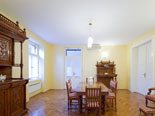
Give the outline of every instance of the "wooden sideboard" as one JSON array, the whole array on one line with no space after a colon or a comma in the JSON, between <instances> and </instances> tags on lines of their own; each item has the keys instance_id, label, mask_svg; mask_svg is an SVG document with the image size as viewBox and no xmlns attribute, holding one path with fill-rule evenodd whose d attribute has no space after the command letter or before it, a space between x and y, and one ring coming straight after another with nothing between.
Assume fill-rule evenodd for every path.
<instances>
[{"instance_id":1,"label":"wooden sideboard","mask_svg":"<svg viewBox=\"0 0 155 116\"><path fill-rule=\"evenodd\" d=\"M24 79L23 76L23 49L22 51L23 46L23 42L27 39L29 39L26 36L26 30L24 29L22 30L19 26L18 22L15 23L10 20L1 14L0 15L0 74L5 75L6 75L6 79L4 82L0 81L0 116L21 116L27 112L26 103L26 84L28 83L28 79ZM21 50L19 50L20 52L20 58L21 56L20 64L16 64L15 61L15 44L16 42L20 43ZM17 67L19 67L20 71L20 78L13 78L12 75L12 69L14 66Z\"/></svg>"},{"instance_id":2,"label":"wooden sideboard","mask_svg":"<svg viewBox=\"0 0 155 116\"><path fill-rule=\"evenodd\" d=\"M115 79L116 81L117 74L115 74L115 66L114 62L108 61L100 61L99 63L98 61L96 65L97 69L97 80L98 82L102 82L108 87L110 87L109 83L110 85L110 80L113 79Z\"/></svg>"}]
</instances>

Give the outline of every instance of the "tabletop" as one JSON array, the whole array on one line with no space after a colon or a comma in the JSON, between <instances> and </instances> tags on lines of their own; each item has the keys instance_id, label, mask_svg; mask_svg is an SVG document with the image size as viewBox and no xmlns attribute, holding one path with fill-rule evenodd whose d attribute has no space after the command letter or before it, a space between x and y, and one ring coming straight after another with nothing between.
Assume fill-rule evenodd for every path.
<instances>
[{"instance_id":1,"label":"tabletop","mask_svg":"<svg viewBox=\"0 0 155 116\"><path fill-rule=\"evenodd\" d=\"M72 90L78 93L76 94L83 95L86 93L86 85L87 87L88 88L97 88L101 87L101 93L105 95L108 94L109 90L104 84L100 82L89 83L87 84L86 82L83 82L79 83L79 85L74 89Z\"/></svg>"}]
</instances>

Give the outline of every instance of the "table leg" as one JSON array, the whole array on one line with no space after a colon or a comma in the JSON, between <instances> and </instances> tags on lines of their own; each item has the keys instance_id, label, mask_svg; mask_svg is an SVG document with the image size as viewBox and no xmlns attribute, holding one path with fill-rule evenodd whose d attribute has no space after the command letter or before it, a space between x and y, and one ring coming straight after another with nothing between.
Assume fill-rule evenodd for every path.
<instances>
[{"instance_id":1,"label":"table leg","mask_svg":"<svg viewBox=\"0 0 155 116\"><path fill-rule=\"evenodd\" d=\"M82 97L83 96L79 95L79 104L78 102L79 106L79 112L82 113Z\"/></svg>"},{"instance_id":2,"label":"table leg","mask_svg":"<svg viewBox=\"0 0 155 116\"><path fill-rule=\"evenodd\" d=\"M105 114L105 96L102 96L102 113Z\"/></svg>"}]
</instances>

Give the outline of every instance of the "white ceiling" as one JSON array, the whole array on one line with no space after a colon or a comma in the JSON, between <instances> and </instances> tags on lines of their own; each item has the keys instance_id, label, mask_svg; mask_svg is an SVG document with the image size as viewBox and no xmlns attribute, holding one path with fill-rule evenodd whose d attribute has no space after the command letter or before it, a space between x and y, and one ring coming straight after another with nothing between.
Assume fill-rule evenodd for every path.
<instances>
[{"instance_id":1,"label":"white ceiling","mask_svg":"<svg viewBox=\"0 0 155 116\"><path fill-rule=\"evenodd\" d=\"M17 20L24 26L47 41L54 44L80 45L86 44L88 37L89 33L89 29L88 24L90 18L93 24L92 29L92 36L94 39L94 43L106 45L118 45L127 44L132 41L139 36L151 30L155 29L155 0L0 0L0 11L15 20Z\"/></svg>"}]
</instances>

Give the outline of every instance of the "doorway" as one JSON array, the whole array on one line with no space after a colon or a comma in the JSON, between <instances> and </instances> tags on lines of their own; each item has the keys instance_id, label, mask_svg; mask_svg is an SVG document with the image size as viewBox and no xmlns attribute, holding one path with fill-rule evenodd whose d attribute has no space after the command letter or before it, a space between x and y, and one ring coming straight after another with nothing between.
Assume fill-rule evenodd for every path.
<instances>
[{"instance_id":1,"label":"doorway","mask_svg":"<svg viewBox=\"0 0 155 116\"><path fill-rule=\"evenodd\" d=\"M72 82L72 87L73 89L77 87L77 85L81 82L82 68L82 49L68 48L70 49L66 49L65 53L66 51L65 66L65 80L68 81L70 79Z\"/></svg>"},{"instance_id":2,"label":"doorway","mask_svg":"<svg viewBox=\"0 0 155 116\"><path fill-rule=\"evenodd\" d=\"M153 72L154 66L154 54L153 56L154 50L153 51L154 46L153 41L153 36L145 41L139 44L132 47L131 50L131 75L130 90L133 92L137 92L141 94L146 95L148 91L148 88L150 88L154 86L154 70Z\"/></svg>"}]
</instances>

